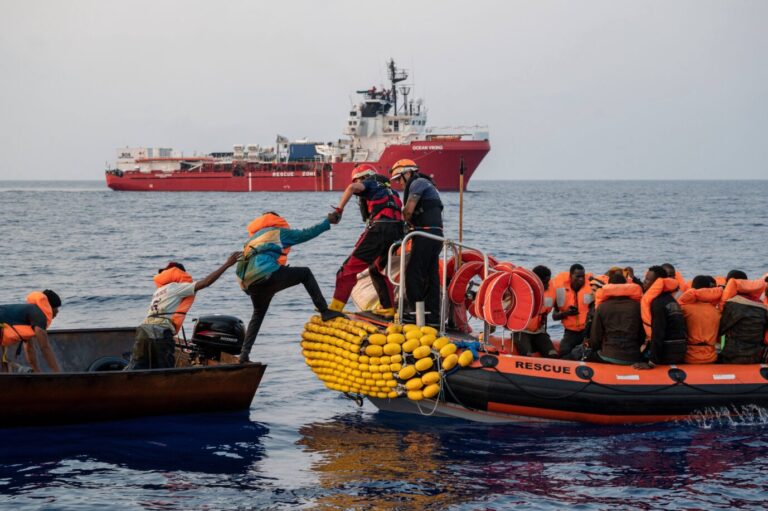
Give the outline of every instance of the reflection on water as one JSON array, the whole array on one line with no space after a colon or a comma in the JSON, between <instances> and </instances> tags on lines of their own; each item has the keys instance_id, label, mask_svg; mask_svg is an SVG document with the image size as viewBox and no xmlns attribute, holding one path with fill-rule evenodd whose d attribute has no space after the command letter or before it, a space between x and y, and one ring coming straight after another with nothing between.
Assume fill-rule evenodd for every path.
<instances>
[{"instance_id":1,"label":"reflection on water","mask_svg":"<svg viewBox=\"0 0 768 511\"><path fill-rule=\"evenodd\" d=\"M344 509L348 508L403 509L442 509L450 505L473 500L478 497L452 481L448 464L441 459L443 446L440 433L428 427L408 429L406 424L387 424L359 414L338 416L331 421L313 423L300 428L301 439L298 443L310 453L320 455L311 468L317 473L323 495L313 502L319 508Z\"/></svg>"},{"instance_id":2,"label":"reflection on water","mask_svg":"<svg viewBox=\"0 0 768 511\"><path fill-rule=\"evenodd\" d=\"M50 503L78 502L78 488L93 490L104 486L111 487L122 497L132 493L149 497L154 493L164 496L156 500L148 499L145 507L153 508L162 501L162 508L176 507L167 498L173 496L188 501L202 489L223 485L246 488L259 484L265 479L260 462L265 455L262 439L270 432L265 425L250 421L247 413L190 415L50 428L24 428L4 430L2 434L2 458L0 462L0 491L3 495L27 497L33 503L41 489Z\"/></svg>"},{"instance_id":3,"label":"reflection on water","mask_svg":"<svg viewBox=\"0 0 768 511\"><path fill-rule=\"evenodd\" d=\"M535 428L474 425L456 421L435 422L378 414L372 415L350 414L301 426L299 444L317 458L312 466L320 486L312 503L320 509L475 509L479 506L506 508L533 502L545 509L561 509L565 504L595 509L675 507L721 509L763 505L753 474L766 468L767 441L746 441L763 437L754 428L743 433L726 428L708 429L678 425L618 428L571 426L543 426Z\"/></svg>"}]
</instances>

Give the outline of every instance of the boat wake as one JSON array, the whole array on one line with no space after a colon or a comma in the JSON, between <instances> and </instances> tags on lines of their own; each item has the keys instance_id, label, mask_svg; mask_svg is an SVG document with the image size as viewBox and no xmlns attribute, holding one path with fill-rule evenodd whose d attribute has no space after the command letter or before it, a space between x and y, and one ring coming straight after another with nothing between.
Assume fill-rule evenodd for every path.
<instances>
[{"instance_id":1,"label":"boat wake","mask_svg":"<svg viewBox=\"0 0 768 511\"><path fill-rule=\"evenodd\" d=\"M705 429L711 429L719 427L762 426L768 426L768 409L757 405L743 405L745 406L719 407L708 407L696 412L692 414L686 423Z\"/></svg>"}]
</instances>

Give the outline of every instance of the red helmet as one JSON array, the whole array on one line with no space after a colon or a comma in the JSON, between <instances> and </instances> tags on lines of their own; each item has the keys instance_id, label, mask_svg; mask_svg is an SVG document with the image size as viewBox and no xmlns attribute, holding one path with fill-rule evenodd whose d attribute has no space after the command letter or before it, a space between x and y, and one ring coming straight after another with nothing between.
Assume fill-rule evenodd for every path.
<instances>
[{"instance_id":1,"label":"red helmet","mask_svg":"<svg viewBox=\"0 0 768 511\"><path fill-rule=\"evenodd\" d=\"M358 165L353 168L351 176L351 180L353 181L360 178L364 178L375 175L377 174L377 170L372 164L363 163Z\"/></svg>"}]
</instances>

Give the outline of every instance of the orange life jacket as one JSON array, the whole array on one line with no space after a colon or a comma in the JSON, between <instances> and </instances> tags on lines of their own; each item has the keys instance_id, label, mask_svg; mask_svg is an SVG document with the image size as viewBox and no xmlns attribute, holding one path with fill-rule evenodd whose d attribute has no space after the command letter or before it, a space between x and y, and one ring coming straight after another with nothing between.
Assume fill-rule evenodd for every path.
<instances>
[{"instance_id":1,"label":"orange life jacket","mask_svg":"<svg viewBox=\"0 0 768 511\"><path fill-rule=\"evenodd\" d=\"M691 288L691 286L683 277L680 272L681 271L676 270L675 273L675 279L678 283L679 286L678 289L680 293L684 293L685 292Z\"/></svg>"},{"instance_id":2,"label":"orange life jacket","mask_svg":"<svg viewBox=\"0 0 768 511\"><path fill-rule=\"evenodd\" d=\"M766 286L765 280L761 279L752 280L732 279L727 282L721 298L723 303L736 296L740 295L754 301L760 301L761 295L765 292Z\"/></svg>"},{"instance_id":3,"label":"orange life jacket","mask_svg":"<svg viewBox=\"0 0 768 511\"><path fill-rule=\"evenodd\" d=\"M29 325L8 325L1 328L2 336L2 346L7 346L15 344L21 341L28 341L35 336L34 328ZM39 291L33 291L26 298L26 302L30 304L35 305L42 311L46 318L46 330L50 325L53 318L53 311L46 295Z\"/></svg>"},{"instance_id":4,"label":"orange life jacket","mask_svg":"<svg viewBox=\"0 0 768 511\"><path fill-rule=\"evenodd\" d=\"M718 286L713 288L690 289L683 293L678 300L680 306L686 321L687 339L688 344L685 357L685 362L694 364L711 363L716 361L717 355L715 346L718 340L718 332L721 313L719 306L724 290Z\"/></svg>"},{"instance_id":5,"label":"orange life jacket","mask_svg":"<svg viewBox=\"0 0 768 511\"><path fill-rule=\"evenodd\" d=\"M274 227L290 229L290 226L286 220L280 216L269 213L267 213L253 220L248 224L247 229L249 236L253 236L257 232L262 229L269 227ZM290 251L290 247L283 248L280 256L277 261L283 267L287 262L288 255Z\"/></svg>"},{"instance_id":6,"label":"orange life jacket","mask_svg":"<svg viewBox=\"0 0 768 511\"><path fill-rule=\"evenodd\" d=\"M613 297L628 297L636 301L640 301L643 295L642 288L638 284L632 283L626 283L622 284L606 284L595 292L595 307L597 308L604 301Z\"/></svg>"},{"instance_id":7,"label":"orange life jacket","mask_svg":"<svg viewBox=\"0 0 768 511\"><path fill-rule=\"evenodd\" d=\"M556 299L556 304L560 312L568 309L572 306L577 306L579 313L578 315L562 317L561 321L564 328L574 331L582 331L585 327L590 304L595 299L589 281L592 274L585 274L585 284L576 293L571 286L570 274L566 271L559 274L553 279Z\"/></svg>"},{"instance_id":8,"label":"orange life jacket","mask_svg":"<svg viewBox=\"0 0 768 511\"><path fill-rule=\"evenodd\" d=\"M641 300L641 315L647 338L651 338L651 330L652 318L651 305L654 300L664 292L674 292L679 288L679 284L675 278L658 278L644 294Z\"/></svg>"},{"instance_id":9,"label":"orange life jacket","mask_svg":"<svg viewBox=\"0 0 768 511\"><path fill-rule=\"evenodd\" d=\"M537 333L543 330L548 315L554 307L555 303L555 288L550 284L546 291L545 289L543 302L538 314L533 317L525 327L524 332Z\"/></svg>"},{"instance_id":10,"label":"orange life jacket","mask_svg":"<svg viewBox=\"0 0 768 511\"><path fill-rule=\"evenodd\" d=\"M193 282L192 277L186 272L176 267L172 267L161 272L152 278L158 288L160 288L171 283L189 283ZM176 333L180 330L185 318L195 299L195 294L182 299L179 305L170 318ZM172 313L167 311L166 314Z\"/></svg>"}]
</instances>

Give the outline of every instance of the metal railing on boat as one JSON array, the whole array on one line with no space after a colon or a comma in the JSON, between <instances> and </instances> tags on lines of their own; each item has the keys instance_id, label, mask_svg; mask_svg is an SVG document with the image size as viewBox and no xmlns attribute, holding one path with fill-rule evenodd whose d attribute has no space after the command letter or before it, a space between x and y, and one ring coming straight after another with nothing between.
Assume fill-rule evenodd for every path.
<instances>
[{"instance_id":1,"label":"metal railing on boat","mask_svg":"<svg viewBox=\"0 0 768 511\"><path fill-rule=\"evenodd\" d=\"M392 268L393 256L398 247L407 247L409 241L416 237L421 237L441 242L443 246L441 253L443 268L441 279L440 296L440 326L439 331L440 335L445 335L449 309L449 301L447 289L448 250L452 251L455 262L455 271L461 266L461 253L462 249L472 250L482 254L484 266L483 278L487 278L489 271L489 257L483 250L456 241L422 231L412 231L401 240L391 245L388 252L387 277L392 284L398 291L398 306L395 323L402 323L405 291L405 285L406 251L402 249L399 261L399 280L395 279ZM484 321L483 339L488 339L490 334L490 324Z\"/></svg>"}]
</instances>

